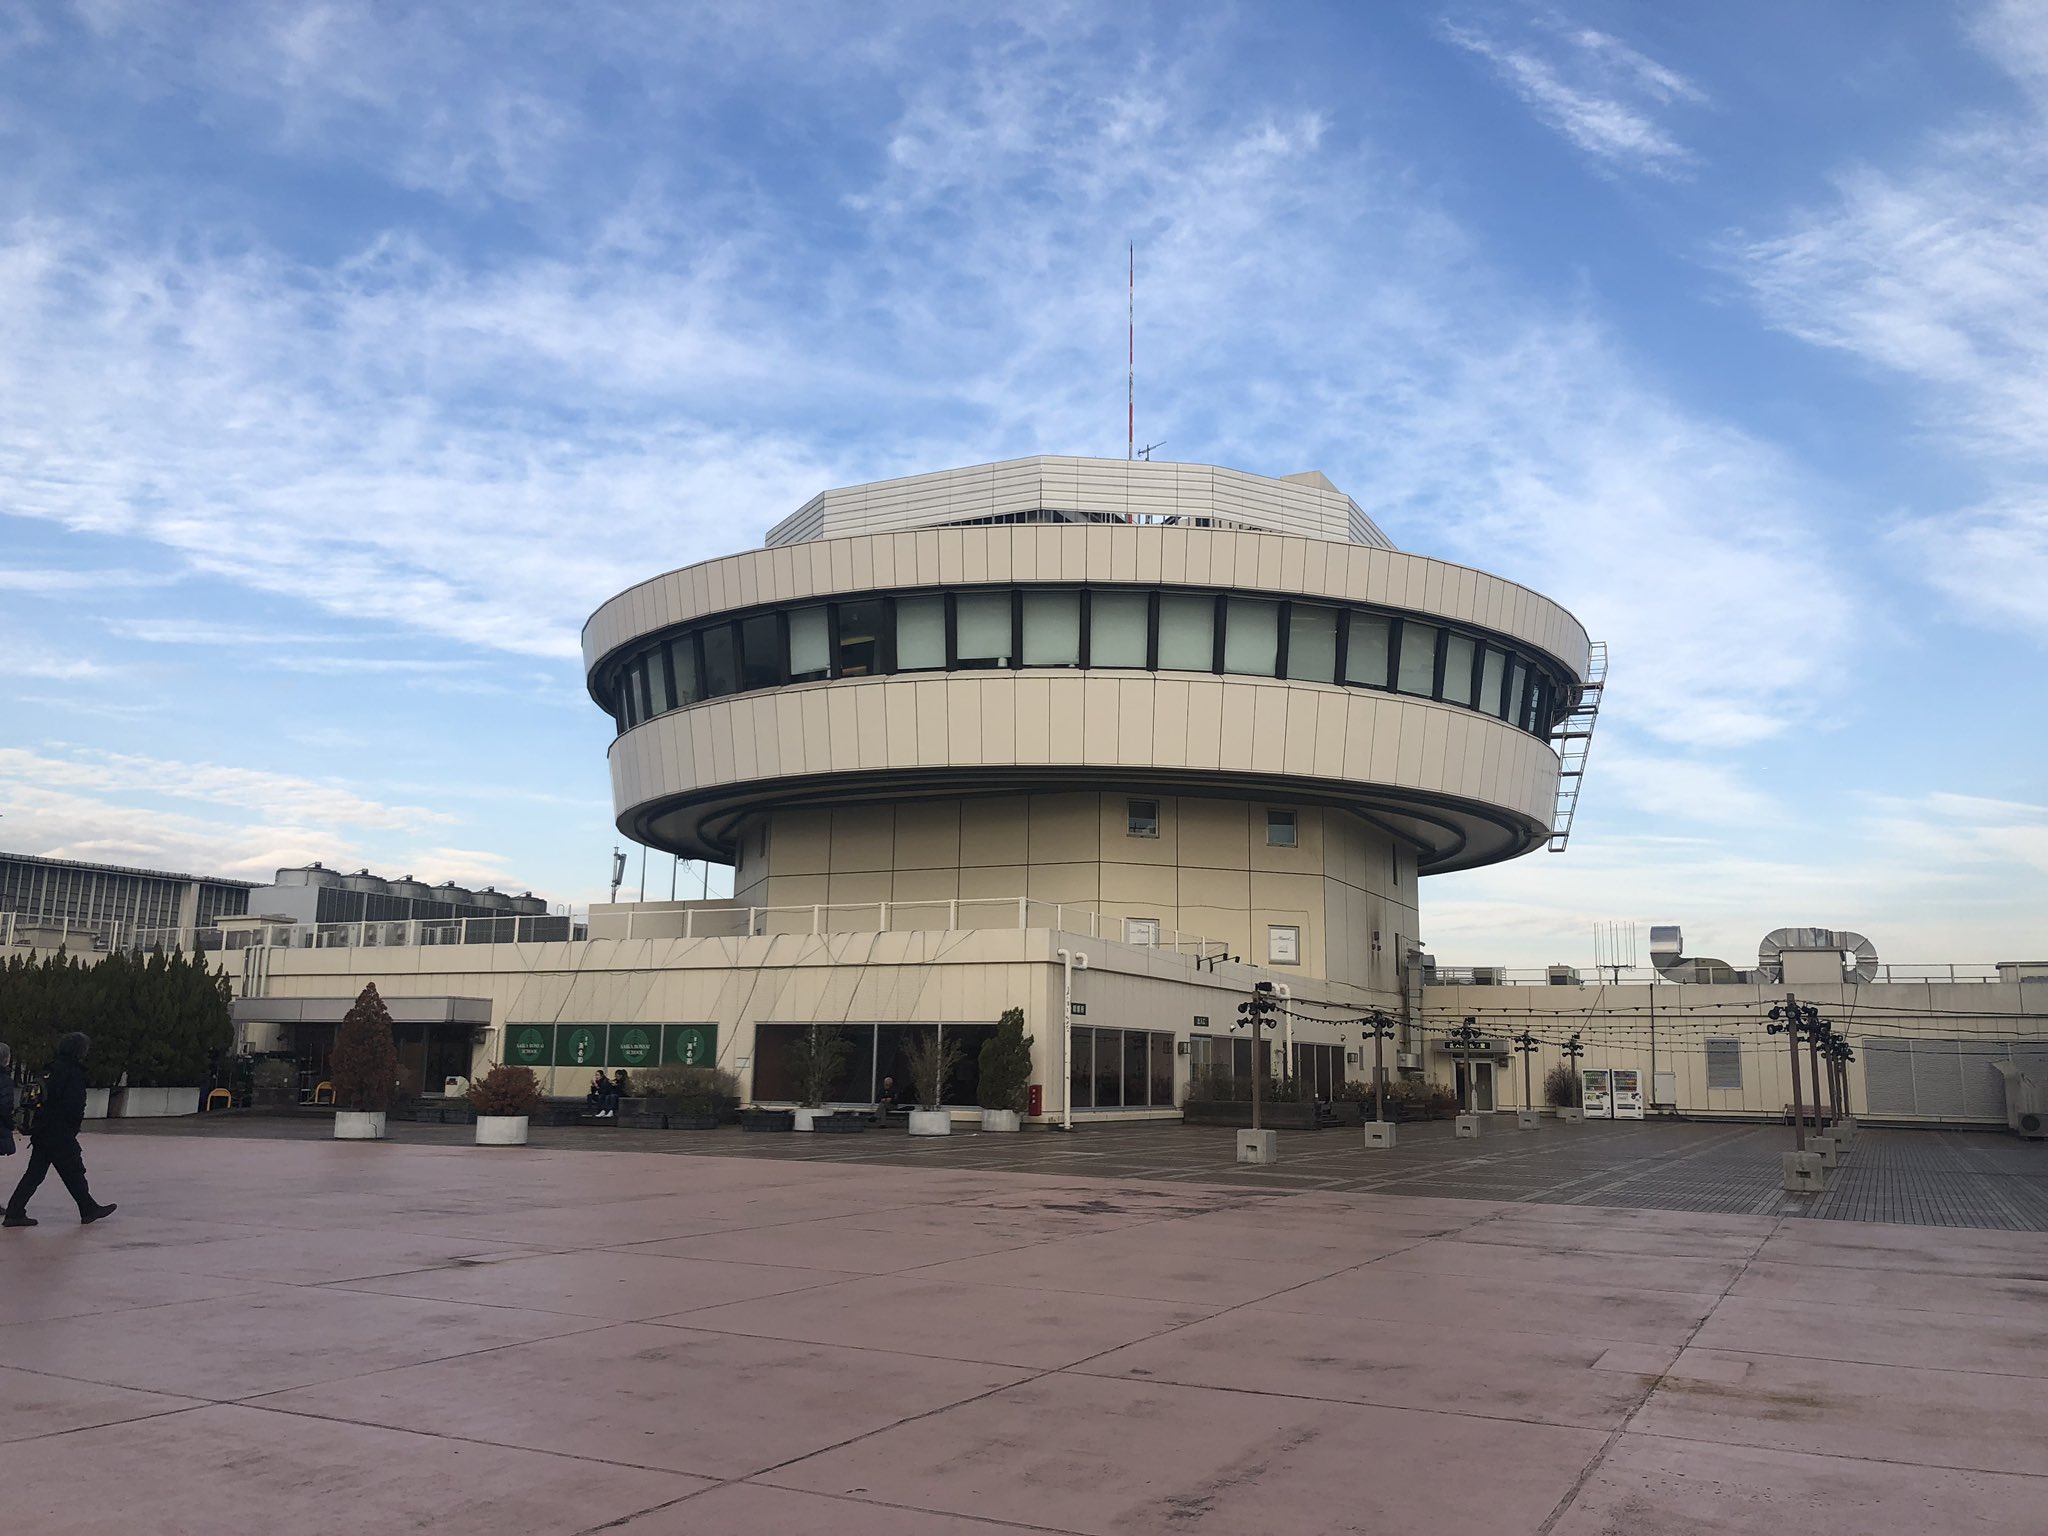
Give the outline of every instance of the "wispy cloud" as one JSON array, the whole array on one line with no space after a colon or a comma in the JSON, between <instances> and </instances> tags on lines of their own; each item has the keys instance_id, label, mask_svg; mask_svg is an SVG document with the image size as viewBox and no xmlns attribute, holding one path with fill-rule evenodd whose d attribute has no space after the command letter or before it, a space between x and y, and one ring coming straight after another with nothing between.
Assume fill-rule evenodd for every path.
<instances>
[{"instance_id":1,"label":"wispy cloud","mask_svg":"<svg viewBox=\"0 0 2048 1536\"><path fill-rule=\"evenodd\" d=\"M2005 2L1983 7L1972 29L1992 60L2011 71L2026 105L2007 115L1972 111L1927 138L1896 168L1859 164L1838 172L1831 197L1775 233L1735 243L1729 260L1767 319L1791 336L1854 356L1879 374L1905 381L1916 391L1928 434L1954 457L1961 482L1981 485L1981 494L1936 513L1900 517L1886 530L1903 565L1947 594L1958 613L2048 638L2048 633L2048 416L2048 141L2048 6Z\"/></svg>"},{"instance_id":2,"label":"wispy cloud","mask_svg":"<svg viewBox=\"0 0 2048 1536\"><path fill-rule=\"evenodd\" d=\"M1683 173L1695 157L1653 116L1654 107L1705 104L1707 96L1693 81L1597 29L1537 26L1519 43L1475 26L1444 20L1438 32L1448 42L1485 60L1536 116L1604 167L1669 177Z\"/></svg>"}]
</instances>

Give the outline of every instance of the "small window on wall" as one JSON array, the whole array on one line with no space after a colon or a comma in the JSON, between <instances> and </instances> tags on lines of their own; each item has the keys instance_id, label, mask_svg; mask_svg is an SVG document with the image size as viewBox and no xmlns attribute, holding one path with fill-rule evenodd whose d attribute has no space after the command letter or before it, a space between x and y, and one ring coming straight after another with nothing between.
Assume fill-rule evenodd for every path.
<instances>
[{"instance_id":1,"label":"small window on wall","mask_svg":"<svg viewBox=\"0 0 2048 1536\"><path fill-rule=\"evenodd\" d=\"M830 675L831 651L828 612L822 605L794 609L789 616L789 663L792 683L827 679Z\"/></svg>"},{"instance_id":2,"label":"small window on wall","mask_svg":"<svg viewBox=\"0 0 2048 1536\"><path fill-rule=\"evenodd\" d=\"M1213 671L1215 665L1214 646L1215 601L1207 596L1168 593L1161 595L1158 646L1158 667L1163 670Z\"/></svg>"},{"instance_id":3,"label":"small window on wall","mask_svg":"<svg viewBox=\"0 0 2048 1536\"><path fill-rule=\"evenodd\" d=\"M1296 602L1290 609L1287 661L1288 678L1328 684L1335 681L1338 612L1334 609Z\"/></svg>"},{"instance_id":4,"label":"small window on wall","mask_svg":"<svg viewBox=\"0 0 2048 1536\"><path fill-rule=\"evenodd\" d=\"M1402 621L1400 633L1398 690L1404 693L1427 697L1433 695L1435 675L1437 627L1410 621Z\"/></svg>"},{"instance_id":5,"label":"small window on wall","mask_svg":"<svg viewBox=\"0 0 2048 1536\"><path fill-rule=\"evenodd\" d=\"M946 665L945 620L945 599L941 596L901 597L894 603L896 662L898 671L943 670Z\"/></svg>"},{"instance_id":6,"label":"small window on wall","mask_svg":"<svg viewBox=\"0 0 2048 1536\"><path fill-rule=\"evenodd\" d=\"M956 598L956 650L958 666L963 669L1008 668L1011 664L1014 643L1011 594L1005 591L963 593Z\"/></svg>"},{"instance_id":7,"label":"small window on wall","mask_svg":"<svg viewBox=\"0 0 2048 1536\"><path fill-rule=\"evenodd\" d=\"M1153 800L1132 800L1127 802L1127 834L1134 837L1157 837L1159 833L1159 811L1158 802Z\"/></svg>"},{"instance_id":8,"label":"small window on wall","mask_svg":"<svg viewBox=\"0 0 2048 1536\"><path fill-rule=\"evenodd\" d=\"M874 675L883 669L882 644L885 609L881 600L866 600L837 604L838 676L855 677Z\"/></svg>"},{"instance_id":9,"label":"small window on wall","mask_svg":"<svg viewBox=\"0 0 2048 1536\"><path fill-rule=\"evenodd\" d=\"M1739 1039L1708 1039L1704 1042L1706 1058L1706 1087L1711 1090L1738 1090L1742 1089L1741 1046Z\"/></svg>"},{"instance_id":10,"label":"small window on wall","mask_svg":"<svg viewBox=\"0 0 2048 1536\"><path fill-rule=\"evenodd\" d=\"M1081 661L1080 620L1080 594L1076 591L1026 591L1022 598L1022 660L1025 667L1078 667Z\"/></svg>"},{"instance_id":11,"label":"small window on wall","mask_svg":"<svg viewBox=\"0 0 2048 1536\"><path fill-rule=\"evenodd\" d=\"M1094 591L1090 599L1089 666L1143 669L1148 666L1149 597L1143 593Z\"/></svg>"},{"instance_id":12,"label":"small window on wall","mask_svg":"<svg viewBox=\"0 0 2048 1536\"><path fill-rule=\"evenodd\" d=\"M720 697L736 691L738 679L738 662L732 626L722 624L709 627L701 633L706 698Z\"/></svg>"},{"instance_id":13,"label":"small window on wall","mask_svg":"<svg viewBox=\"0 0 2048 1536\"><path fill-rule=\"evenodd\" d=\"M1150 947L1158 947L1161 937L1161 920L1156 918L1126 918L1124 924L1124 939L1127 944Z\"/></svg>"},{"instance_id":14,"label":"small window on wall","mask_svg":"<svg viewBox=\"0 0 2048 1536\"><path fill-rule=\"evenodd\" d=\"M1293 848L1298 844L1297 813L1293 810L1269 809L1267 813L1266 841L1269 846Z\"/></svg>"},{"instance_id":15,"label":"small window on wall","mask_svg":"<svg viewBox=\"0 0 2048 1536\"><path fill-rule=\"evenodd\" d=\"M1522 661L1515 660L1510 671L1506 697L1497 712L1505 719L1512 723L1519 723L1523 713L1528 674L1528 669Z\"/></svg>"},{"instance_id":16,"label":"small window on wall","mask_svg":"<svg viewBox=\"0 0 2048 1536\"><path fill-rule=\"evenodd\" d=\"M1449 702L1469 707L1473 701L1476 642L1469 636L1453 633L1447 638L1443 692L1443 698Z\"/></svg>"},{"instance_id":17,"label":"small window on wall","mask_svg":"<svg viewBox=\"0 0 2048 1536\"><path fill-rule=\"evenodd\" d=\"M668 647L669 659L675 681L679 704L686 706L697 702L704 697L697 659L697 648L693 637L686 635L671 642Z\"/></svg>"},{"instance_id":18,"label":"small window on wall","mask_svg":"<svg viewBox=\"0 0 2048 1536\"><path fill-rule=\"evenodd\" d=\"M647 670L649 685L651 715L661 715L676 707L665 655L665 647L658 647L647 656L645 663Z\"/></svg>"},{"instance_id":19,"label":"small window on wall","mask_svg":"<svg viewBox=\"0 0 2048 1536\"><path fill-rule=\"evenodd\" d=\"M753 616L741 621L741 690L748 691L779 686L782 681L783 650L778 616L772 613Z\"/></svg>"},{"instance_id":20,"label":"small window on wall","mask_svg":"<svg viewBox=\"0 0 2048 1536\"><path fill-rule=\"evenodd\" d=\"M1505 685L1507 655L1497 648L1487 647L1484 653L1478 709L1498 715L1502 712L1501 703L1502 691Z\"/></svg>"},{"instance_id":21,"label":"small window on wall","mask_svg":"<svg viewBox=\"0 0 2048 1536\"><path fill-rule=\"evenodd\" d=\"M1224 670L1230 673L1259 676L1275 676L1278 670L1279 634L1279 603L1260 599L1229 598L1226 609Z\"/></svg>"},{"instance_id":22,"label":"small window on wall","mask_svg":"<svg viewBox=\"0 0 2048 1536\"><path fill-rule=\"evenodd\" d=\"M1390 621L1382 617L1354 613L1349 616L1345 669L1345 680L1354 685L1384 689L1390 687Z\"/></svg>"},{"instance_id":23,"label":"small window on wall","mask_svg":"<svg viewBox=\"0 0 2048 1536\"><path fill-rule=\"evenodd\" d=\"M1292 925L1269 925L1268 930L1268 963L1279 965L1296 965L1300 963L1300 927Z\"/></svg>"}]
</instances>

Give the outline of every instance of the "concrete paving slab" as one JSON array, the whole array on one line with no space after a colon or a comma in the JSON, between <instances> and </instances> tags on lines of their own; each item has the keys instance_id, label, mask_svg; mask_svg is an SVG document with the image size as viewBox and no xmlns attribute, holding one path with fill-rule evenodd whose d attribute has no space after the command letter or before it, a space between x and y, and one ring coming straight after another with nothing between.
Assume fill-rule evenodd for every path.
<instances>
[{"instance_id":1,"label":"concrete paving slab","mask_svg":"<svg viewBox=\"0 0 2048 1536\"><path fill-rule=\"evenodd\" d=\"M1602 1432L1235 1392L1216 1392L1061 1374L1027 1383L768 1473L758 1481L960 1515L1017 1522L1099 1536L1148 1536L1168 1532L1242 1536L1327 1536L1332 1531L1534 1532L1606 1438ZM1457 1476L1431 1479L1417 1475L1425 1467L1453 1467Z\"/></svg>"},{"instance_id":2,"label":"concrete paving slab","mask_svg":"<svg viewBox=\"0 0 2048 1536\"><path fill-rule=\"evenodd\" d=\"M275 1287L222 1298L0 1328L0 1358L25 1369L141 1390L231 1399L599 1326L592 1320L565 1315L297 1287Z\"/></svg>"},{"instance_id":3,"label":"concrete paving slab","mask_svg":"<svg viewBox=\"0 0 2048 1536\"><path fill-rule=\"evenodd\" d=\"M1413 1323L1392 1330L1379 1320L1319 1316L1311 1319L1268 1311L1238 1310L1109 1353L1075 1368L1084 1373L1242 1392L1254 1392L1587 1428L1615 1429L1646 1396L1671 1355L1602 1364L1616 1348L1607 1340Z\"/></svg>"},{"instance_id":4,"label":"concrete paving slab","mask_svg":"<svg viewBox=\"0 0 2048 1536\"><path fill-rule=\"evenodd\" d=\"M0 1479L7 1487L8 1520L46 1536L103 1536L111 1529L144 1529L154 1536L217 1536L226 1531L264 1532L266 1536L331 1536L338 1530L373 1532L430 1529L438 1536L565 1536L660 1506L706 1486L701 1480L591 1461L409 1436L374 1428L223 1405L0 1447Z\"/></svg>"},{"instance_id":5,"label":"concrete paving slab","mask_svg":"<svg viewBox=\"0 0 2048 1536\"><path fill-rule=\"evenodd\" d=\"M203 1406L198 1400L83 1382L0 1366L0 1442L26 1440Z\"/></svg>"},{"instance_id":6,"label":"concrete paving slab","mask_svg":"<svg viewBox=\"0 0 2048 1536\"><path fill-rule=\"evenodd\" d=\"M1024 1249L931 1265L917 1271L919 1280L968 1282L1195 1303L1205 1307L1238 1305L1302 1285L1350 1266L1346 1259L1313 1263L1253 1260L1205 1255L1188 1248L1159 1249L1150 1227L1037 1244Z\"/></svg>"},{"instance_id":7,"label":"concrete paving slab","mask_svg":"<svg viewBox=\"0 0 2048 1536\"><path fill-rule=\"evenodd\" d=\"M1732 1230L1688 1226L1666 1220L1643 1222L1617 1218L1598 1208L1583 1208L1580 1219L1570 1223L1517 1211L1479 1222L1455 1234L1457 1240L1533 1248L1543 1251L1563 1251L1636 1257L1700 1257L1741 1262L1753 1257L1769 1235L1771 1223L1763 1222L1754 1230Z\"/></svg>"},{"instance_id":8,"label":"concrete paving slab","mask_svg":"<svg viewBox=\"0 0 2048 1536\"><path fill-rule=\"evenodd\" d=\"M968 1361L1046 1369L1070 1365L1102 1352L1208 1316L1218 1307L950 1282L901 1275L873 1277L720 1307L693 1310L668 1320L687 1327Z\"/></svg>"},{"instance_id":9,"label":"concrete paving slab","mask_svg":"<svg viewBox=\"0 0 2048 1536\"><path fill-rule=\"evenodd\" d=\"M2044 1528L2039 1513L2048 1499L2048 1479L1951 1470L1757 1448L1700 1444L1631 1433L1620 1437L1555 1527L1552 1536L1785 1536L1788 1531L1818 1528L1861 1536L2012 1536Z\"/></svg>"},{"instance_id":10,"label":"concrete paving slab","mask_svg":"<svg viewBox=\"0 0 2048 1536\"><path fill-rule=\"evenodd\" d=\"M1371 1264L1255 1302L1253 1309L1376 1319L1391 1323L1426 1323L1573 1335L1618 1342L1683 1343L1714 1307L1715 1298L1704 1294L1620 1289L1612 1278L1599 1285L1546 1285L1492 1275L1432 1274L1420 1278L1414 1273Z\"/></svg>"},{"instance_id":11,"label":"concrete paving slab","mask_svg":"<svg viewBox=\"0 0 2048 1536\"><path fill-rule=\"evenodd\" d=\"M324 1384L262 1399L261 1406L385 1427L727 1479L742 1477L974 1397L1024 1378L1029 1373L1006 1367L623 1323L590 1333Z\"/></svg>"},{"instance_id":12,"label":"concrete paving slab","mask_svg":"<svg viewBox=\"0 0 2048 1536\"><path fill-rule=\"evenodd\" d=\"M415 1232L328 1230L315 1232L277 1232L181 1245L158 1256L155 1261L163 1269L197 1274L301 1284L357 1280L505 1253L504 1245L493 1241Z\"/></svg>"},{"instance_id":13,"label":"concrete paving slab","mask_svg":"<svg viewBox=\"0 0 2048 1536\"><path fill-rule=\"evenodd\" d=\"M1957 1277L2048 1280L2048 1271L2039 1234L1871 1224L1787 1222L1762 1245L1756 1256L1765 1261L1855 1269L1899 1269Z\"/></svg>"},{"instance_id":14,"label":"concrete paving slab","mask_svg":"<svg viewBox=\"0 0 2048 1536\"><path fill-rule=\"evenodd\" d=\"M611 1249L562 1254L506 1257L491 1261L424 1269L347 1283L349 1290L551 1312L616 1321L644 1320L853 1278L836 1271L722 1263Z\"/></svg>"},{"instance_id":15,"label":"concrete paving slab","mask_svg":"<svg viewBox=\"0 0 2048 1536\"><path fill-rule=\"evenodd\" d=\"M1754 1299L1795 1301L1854 1309L1871 1305L1960 1315L2031 1320L2048 1315L2048 1280L1949 1276L1878 1266L1862 1270L1833 1266L1767 1263L1751 1262L1732 1288L1730 1295Z\"/></svg>"},{"instance_id":16,"label":"concrete paving slab","mask_svg":"<svg viewBox=\"0 0 2048 1536\"><path fill-rule=\"evenodd\" d=\"M1629 1288L1715 1295L1725 1292L1742 1270L1737 1261L1698 1258L1633 1256L1624 1261L1615 1255L1583 1252L1562 1241L1555 1249L1543 1250L1471 1240L1439 1240L1396 1253L1376 1262L1382 1268L1426 1274L1491 1275L1551 1286L1596 1286L1624 1272Z\"/></svg>"},{"instance_id":17,"label":"concrete paving slab","mask_svg":"<svg viewBox=\"0 0 2048 1536\"><path fill-rule=\"evenodd\" d=\"M1724 1299L1691 1342L1703 1348L1744 1351L1790 1357L2040 1378L2048 1377L2048 1297L2030 1316L2009 1326L1986 1327L1982 1317L1860 1304L1774 1302L1736 1295Z\"/></svg>"},{"instance_id":18,"label":"concrete paving slab","mask_svg":"<svg viewBox=\"0 0 2048 1536\"><path fill-rule=\"evenodd\" d=\"M2048 1397L2033 1378L1789 1358L1749 1352L1687 1348L1629 1426L1641 1434L1771 1448L1790 1445L1806 1453L1979 1470L2039 1474L2043 1469L2043 1446L2048 1444Z\"/></svg>"},{"instance_id":19,"label":"concrete paving slab","mask_svg":"<svg viewBox=\"0 0 2048 1536\"><path fill-rule=\"evenodd\" d=\"M982 1232L964 1220L949 1231L943 1219L885 1222L873 1217L848 1217L833 1221L790 1223L637 1245L637 1251L652 1254L789 1268L809 1267L837 1272L884 1274L920 1268L924 1265L1013 1249L1031 1240L1019 1234Z\"/></svg>"},{"instance_id":20,"label":"concrete paving slab","mask_svg":"<svg viewBox=\"0 0 2048 1536\"><path fill-rule=\"evenodd\" d=\"M1021 1531L1049 1529L939 1514L853 1499L837 1498L747 1483L730 1483L660 1510L630 1519L608 1531L606 1536L768 1536L772 1533L829 1532L834 1536L1020 1536Z\"/></svg>"},{"instance_id":21,"label":"concrete paving slab","mask_svg":"<svg viewBox=\"0 0 2048 1536\"><path fill-rule=\"evenodd\" d=\"M30 1263L0 1249L0 1327L232 1296L265 1289L261 1282L124 1265L111 1271L98 1263L69 1258L61 1262Z\"/></svg>"}]
</instances>

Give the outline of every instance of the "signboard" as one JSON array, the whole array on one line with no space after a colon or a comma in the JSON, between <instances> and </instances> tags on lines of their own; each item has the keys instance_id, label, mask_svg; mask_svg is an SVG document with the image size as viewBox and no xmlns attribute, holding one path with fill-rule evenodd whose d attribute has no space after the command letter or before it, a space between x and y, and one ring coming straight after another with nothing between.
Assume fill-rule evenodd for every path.
<instances>
[{"instance_id":1,"label":"signboard","mask_svg":"<svg viewBox=\"0 0 2048 1536\"><path fill-rule=\"evenodd\" d=\"M552 1025L528 1024L512 1024L507 1026L504 1060L507 1064L536 1068L546 1067L552 1063L555 1030Z\"/></svg>"},{"instance_id":2,"label":"signboard","mask_svg":"<svg viewBox=\"0 0 2048 1536\"><path fill-rule=\"evenodd\" d=\"M647 1024L615 1024L610 1027L605 1064L612 1067L640 1068L655 1066L660 1050L662 1026Z\"/></svg>"},{"instance_id":3,"label":"signboard","mask_svg":"<svg viewBox=\"0 0 2048 1536\"><path fill-rule=\"evenodd\" d=\"M609 1026L602 1024L563 1024L556 1027L553 1065L568 1067L597 1068L604 1065L606 1040Z\"/></svg>"},{"instance_id":4,"label":"signboard","mask_svg":"<svg viewBox=\"0 0 2048 1536\"><path fill-rule=\"evenodd\" d=\"M1613 1118L1612 1075L1608 1069L1581 1069L1583 1113L1587 1119Z\"/></svg>"},{"instance_id":5,"label":"signboard","mask_svg":"<svg viewBox=\"0 0 2048 1536\"><path fill-rule=\"evenodd\" d=\"M665 1064L688 1066L714 1066L717 1060L717 1024L675 1024L660 1026L660 1061Z\"/></svg>"},{"instance_id":6,"label":"signboard","mask_svg":"<svg viewBox=\"0 0 2048 1536\"><path fill-rule=\"evenodd\" d=\"M1612 1069L1613 1111L1615 1118L1644 1119L1645 1110L1640 1069Z\"/></svg>"}]
</instances>

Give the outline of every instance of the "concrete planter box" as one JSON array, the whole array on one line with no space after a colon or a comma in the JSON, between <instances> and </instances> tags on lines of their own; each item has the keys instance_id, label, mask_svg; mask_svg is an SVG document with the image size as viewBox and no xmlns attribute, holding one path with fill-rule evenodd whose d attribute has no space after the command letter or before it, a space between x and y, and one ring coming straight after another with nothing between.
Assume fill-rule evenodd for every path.
<instances>
[{"instance_id":1,"label":"concrete planter box","mask_svg":"<svg viewBox=\"0 0 2048 1536\"><path fill-rule=\"evenodd\" d=\"M814 1131L819 1120L832 1118L832 1111L815 1107L799 1107L793 1111L793 1120L791 1129L796 1132L809 1133Z\"/></svg>"},{"instance_id":2,"label":"concrete planter box","mask_svg":"<svg viewBox=\"0 0 2048 1536\"><path fill-rule=\"evenodd\" d=\"M984 1108L981 1112L980 1129L985 1132L1013 1133L1021 1131L1021 1115L1015 1111Z\"/></svg>"},{"instance_id":3,"label":"concrete planter box","mask_svg":"<svg viewBox=\"0 0 2048 1536\"><path fill-rule=\"evenodd\" d=\"M104 1088L88 1088L86 1095L85 1119L108 1118L111 1090Z\"/></svg>"},{"instance_id":4,"label":"concrete planter box","mask_svg":"<svg viewBox=\"0 0 2048 1536\"><path fill-rule=\"evenodd\" d=\"M528 1143L529 1117L523 1115L515 1116L477 1115L476 1119L475 1144L481 1146L522 1146Z\"/></svg>"},{"instance_id":5,"label":"concrete planter box","mask_svg":"<svg viewBox=\"0 0 2048 1536\"><path fill-rule=\"evenodd\" d=\"M119 1092L110 1103L109 1112L119 1118L147 1118L191 1115L199 1113L202 1090L196 1087L130 1087Z\"/></svg>"},{"instance_id":6,"label":"concrete planter box","mask_svg":"<svg viewBox=\"0 0 2048 1536\"><path fill-rule=\"evenodd\" d=\"M384 1139L386 1134L386 1112L336 1111L334 1134L335 1139L364 1140Z\"/></svg>"},{"instance_id":7,"label":"concrete planter box","mask_svg":"<svg viewBox=\"0 0 2048 1536\"><path fill-rule=\"evenodd\" d=\"M859 1134L868 1128L867 1118L857 1113L843 1114L821 1114L814 1123L814 1131L823 1134Z\"/></svg>"},{"instance_id":8,"label":"concrete planter box","mask_svg":"<svg viewBox=\"0 0 2048 1536\"><path fill-rule=\"evenodd\" d=\"M908 1133L912 1136L937 1136L950 1135L952 1127L951 1113L945 1110L913 1110L908 1115Z\"/></svg>"},{"instance_id":9,"label":"concrete planter box","mask_svg":"<svg viewBox=\"0 0 2048 1536\"><path fill-rule=\"evenodd\" d=\"M741 1130L749 1132L788 1132L794 1128L795 1111L785 1110L752 1109L741 1112Z\"/></svg>"}]
</instances>

